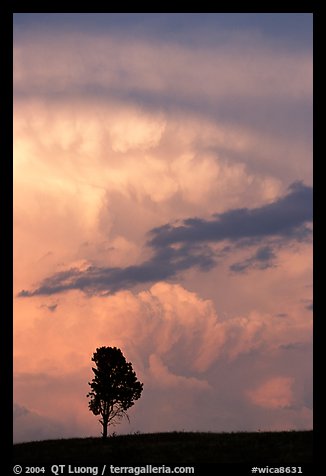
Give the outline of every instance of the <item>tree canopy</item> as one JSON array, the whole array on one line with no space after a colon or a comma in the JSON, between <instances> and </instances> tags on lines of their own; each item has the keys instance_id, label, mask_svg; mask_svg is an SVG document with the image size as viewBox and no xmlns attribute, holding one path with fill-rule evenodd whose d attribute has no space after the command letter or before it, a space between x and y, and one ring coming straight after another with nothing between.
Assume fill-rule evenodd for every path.
<instances>
[{"instance_id":1,"label":"tree canopy","mask_svg":"<svg viewBox=\"0 0 326 476\"><path fill-rule=\"evenodd\" d=\"M127 362L121 350L116 347L99 347L93 355L92 360L96 366L92 368L94 374L94 378L89 384L92 390L86 396L90 398L89 405L89 409L95 415L101 415L100 422L103 428L102 435L106 439L108 432L108 425L117 423L126 415L128 419L127 410L134 405L134 401L140 398L143 388L143 384L137 380L136 374L133 370L131 362Z\"/></svg>"}]
</instances>

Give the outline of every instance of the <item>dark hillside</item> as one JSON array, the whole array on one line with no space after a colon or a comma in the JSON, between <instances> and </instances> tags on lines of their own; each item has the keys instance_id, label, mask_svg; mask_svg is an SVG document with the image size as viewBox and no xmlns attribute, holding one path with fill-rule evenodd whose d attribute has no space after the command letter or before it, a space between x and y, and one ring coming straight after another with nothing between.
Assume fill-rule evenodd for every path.
<instances>
[{"instance_id":1,"label":"dark hillside","mask_svg":"<svg viewBox=\"0 0 326 476\"><path fill-rule=\"evenodd\" d=\"M116 436L103 440L99 438L88 438L53 440L14 444L14 462L19 464L26 463L49 464L54 462L58 464L80 461L113 464L135 465L154 464L187 465L192 464L251 463L257 465L273 464L282 466L287 464L298 465L312 462L312 449L313 431L293 431L287 432L229 433L195 433L179 432Z\"/></svg>"}]
</instances>

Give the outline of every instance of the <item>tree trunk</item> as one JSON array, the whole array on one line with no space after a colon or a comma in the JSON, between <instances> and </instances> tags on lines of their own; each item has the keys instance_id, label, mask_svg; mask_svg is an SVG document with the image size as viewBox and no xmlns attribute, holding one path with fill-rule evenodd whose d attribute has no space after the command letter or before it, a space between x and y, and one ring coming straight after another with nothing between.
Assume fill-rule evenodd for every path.
<instances>
[{"instance_id":1,"label":"tree trunk","mask_svg":"<svg viewBox=\"0 0 326 476\"><path fill-rule=\"evenodd\" d=\"M102 436L104 439L107 438L108 434L108 419L104 418L103 419L103 424L102 422L103 429Z\"/></svg>"}]
</instances>

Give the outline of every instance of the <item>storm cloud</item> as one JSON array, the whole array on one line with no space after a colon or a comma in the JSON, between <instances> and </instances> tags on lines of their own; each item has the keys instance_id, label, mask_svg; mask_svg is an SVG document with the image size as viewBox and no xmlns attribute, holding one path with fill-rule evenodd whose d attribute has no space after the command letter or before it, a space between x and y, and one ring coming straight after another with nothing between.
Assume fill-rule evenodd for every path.
<instances>
[{"instance_id":1,"label":"storm cloud","mask_svg":"<svg viewBox=\"0 0 326 476\"><path fill-rule=\"evenodd\" d=\"M15 440L98 435L98 421L88 410L86 395L91 372L91 355L99 345L121 347L147 391L130 413L130 426L126 421L116 430L120 433L185 430L198 431L237 431L311 428L312 259L312 14L27 14L14 14L14 280L14 350Z\"/></svg>"}]
</instances>

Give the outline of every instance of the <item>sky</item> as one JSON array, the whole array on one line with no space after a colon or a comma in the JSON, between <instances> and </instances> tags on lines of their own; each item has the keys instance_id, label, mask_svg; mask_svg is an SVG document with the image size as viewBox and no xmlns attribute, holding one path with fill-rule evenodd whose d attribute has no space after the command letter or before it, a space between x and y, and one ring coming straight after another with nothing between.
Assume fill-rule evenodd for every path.
<instances>
[{"instance_id":1,"label":"sky","mask_svg":"<svg viewBox=\"0 0 326 476\"><path fill-rule=\"evenodd\" d=\"M312 429L312 14L289 13L189 14L44 14L26 13L14 16L14 442L100 435L100 425L87 406L88 383L92 378L92 355L99 346L119 346L144 386L143 394L129 412L130 419L111 430L117 433L176 431L263 431Z\"/></svg>"}]
</instances>

